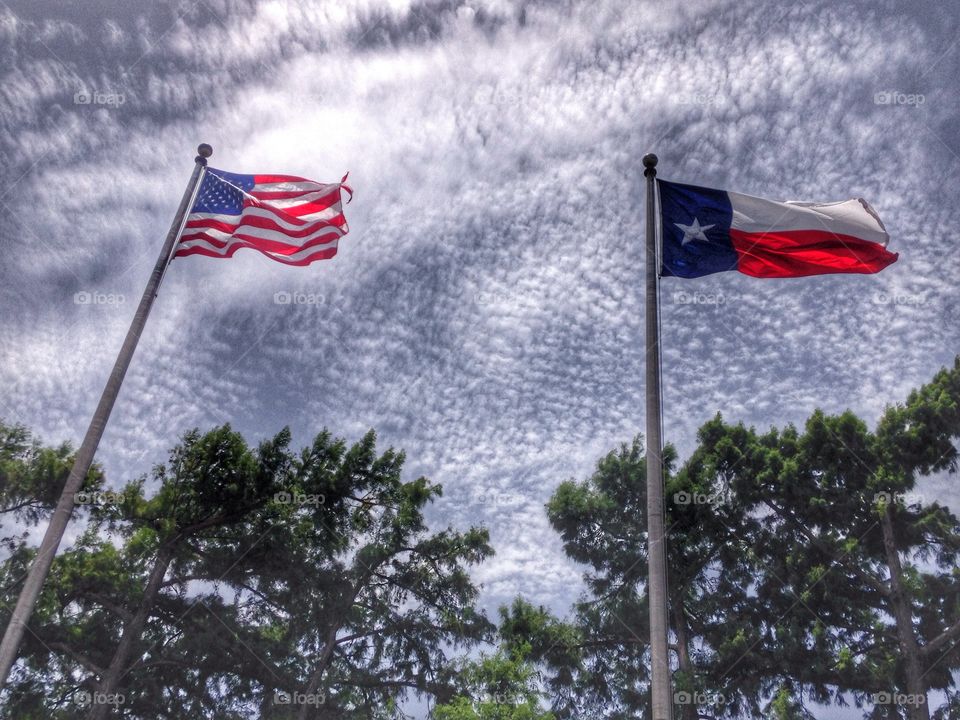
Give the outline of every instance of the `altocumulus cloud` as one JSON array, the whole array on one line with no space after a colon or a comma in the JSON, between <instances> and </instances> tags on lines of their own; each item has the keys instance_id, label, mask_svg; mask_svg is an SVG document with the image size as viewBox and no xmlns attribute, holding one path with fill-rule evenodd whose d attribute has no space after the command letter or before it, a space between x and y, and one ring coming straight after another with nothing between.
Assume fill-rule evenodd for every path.
<instances>
[{"instance_id":1,"label":"altocumulus cloud","mask_svg":"<svg viewBox=\"0 0 960 720\"><path fill-rule=\"evenodd\" d=\"M252 438L290 423L301 443L324 425L351 438L374 426L384 443L407 449L410 469L444 484L445 494L432 511L434 524L488 523L499 556L477 572L491 606L522 592L563 611L576 596L579 570L565 561L541 509L558 481L587 474L599 456L643 429L640 155L658 151L662 177L779 198L830 199L867 196L883 216L901 260L883 274L766 282L731 274L663 284L666 437L688 453L697 426L716 412L762 426L802 421L816 406L835 412L850 408L870 419L952 358L958 347L954 215L958 197L957 20L936 4L700 2L375 2L102 3L97 12L50 2L13 3L0 9L2 184L0 206L1 415L28 424L50 440L79 440L132 313L200 141L214 144L213 166L241 172L283 172L332 181L350 169L357 200L347 208L351 229L336 259L303 270L277 266L250 252L228 261L177 260L170 270L99 453L116 483L156 462L184 429L229 421ZM942 483L927 490L958 506Z\"/></svg>"}]
</instances>

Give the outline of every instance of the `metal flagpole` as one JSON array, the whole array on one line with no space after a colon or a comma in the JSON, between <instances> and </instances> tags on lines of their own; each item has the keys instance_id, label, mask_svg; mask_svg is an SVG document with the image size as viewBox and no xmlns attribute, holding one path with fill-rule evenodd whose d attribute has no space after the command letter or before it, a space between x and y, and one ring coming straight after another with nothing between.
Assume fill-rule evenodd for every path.
<instances>
[{"instance_id":1,"label":"metal flagpole","mask_svg":"<svg viewBox=\"0 0 960 720\"><path fill-rule=\"evenodd\" d=\"M170 228L92 419L89 425L44 536L37 555L32 564L0 644L0 685L6 685L25 630L74 508L76 494L80 489L89 471L100 440L157 293L163 275L172 257L174 246L179 237L206 166L206 160L212 153L212 147L206 143L199 145L194 169Z\"/></svg>"},{"instance_id":2,"label":"metal flagpole","mask_svg":"<svg viewBox=\"0 0 960 720\"><path fill-rule=\"evenodd\" d=\"M651 695L653 720L672 720L673 707L668 652L666 553L665 547L662 459L659 329L658 262L657 257L655 191L657 155L647 154L642 159L646 181L646 291L645 295L646 345L646 459L648 558L648 590L651 658Z\"/></svg>"}]
</instances>

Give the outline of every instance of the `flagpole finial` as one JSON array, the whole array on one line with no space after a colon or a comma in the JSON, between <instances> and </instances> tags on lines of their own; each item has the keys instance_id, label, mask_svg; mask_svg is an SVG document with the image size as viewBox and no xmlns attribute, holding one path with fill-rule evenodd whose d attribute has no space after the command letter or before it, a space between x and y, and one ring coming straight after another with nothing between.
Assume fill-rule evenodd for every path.
<instances>
[{"instance_id":1,"label":"flagpole finial","mask_svg":"<svg viewBox=\"0 0 960 720\"><path fill-rule=\"evenodd\" d=\"M654 153L649 153L643 156L642 161L645 168L644 175L648 177L656 175L656 166L658 162L658 158Z\"/></svg>"},{"instance_id":2,"label":"flagpole finial","mask_svg":"<svg viewBox=\"0 0 960 720\"><path fill-rule=\"evenodd\" d=\"M202 162L202 164L206 165L206 159L210 157L213 151L212 146L206 143L202 143L198 146L197 151L198 155L196 159L198 162Z\"/></svg>"}]
</instances>

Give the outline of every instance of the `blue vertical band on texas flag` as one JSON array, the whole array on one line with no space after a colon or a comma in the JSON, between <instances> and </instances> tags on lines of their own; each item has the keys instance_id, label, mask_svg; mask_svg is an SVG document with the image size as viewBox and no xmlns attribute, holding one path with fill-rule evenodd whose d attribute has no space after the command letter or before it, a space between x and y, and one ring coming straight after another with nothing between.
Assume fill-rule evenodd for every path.
<instances>
[{"instance_id":1,"label":"blue vertical band on texas flag","mask_svg":"<svg viewBox=\"0 0 960 720\"><path fill-rule=\"evenodd\" d=\"M896 261L898 256L885 250L889 237L878 216L864 199L822 203L772 201L733 192L658 180L662 224L661 275L692 278L733 269L755 277L797 277L834 273L876 273Z\"/></svg>"},{"instance_id":2,"label":"blue vertical band on texas flag","mask_svg":"<svg viewBox=\"0 0 960 720\"><path fill-rule=\"evenodd\" d=\"M662 220L662 274L690 278L737 269L738 256L732 245L728 232L732 221L732 207L726 192L712 189L658 181Z\"/></svg>"}]
</instances>

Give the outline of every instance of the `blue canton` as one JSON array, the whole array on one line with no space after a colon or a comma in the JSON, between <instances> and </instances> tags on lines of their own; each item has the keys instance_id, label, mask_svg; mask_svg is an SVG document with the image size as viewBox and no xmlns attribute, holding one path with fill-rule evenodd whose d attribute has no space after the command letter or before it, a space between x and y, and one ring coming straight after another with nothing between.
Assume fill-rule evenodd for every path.
<instances>
[{"instance_id":1,"label":"blue canton","mask_svg":"<svg viewBox=\"0 0 960 720\"><path fill-rule=\"evenodd\" d=\"M248 193L252 190L255 184L255 176L231 173L212 168L208 168L199 190L196 200L191 212L208 213L228 215L238 215L242 213L244 198L242 190Z\"/></svg>"}]
</instances>

